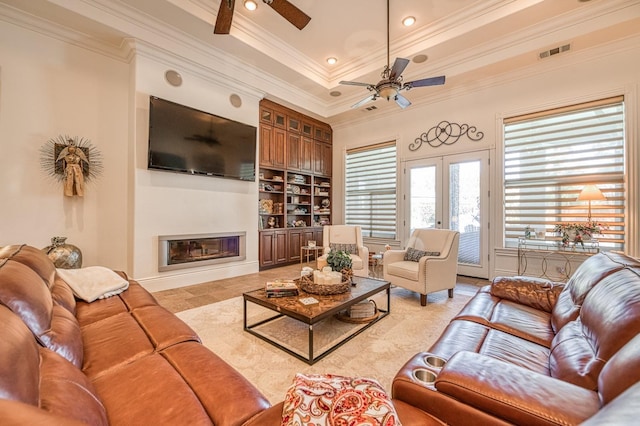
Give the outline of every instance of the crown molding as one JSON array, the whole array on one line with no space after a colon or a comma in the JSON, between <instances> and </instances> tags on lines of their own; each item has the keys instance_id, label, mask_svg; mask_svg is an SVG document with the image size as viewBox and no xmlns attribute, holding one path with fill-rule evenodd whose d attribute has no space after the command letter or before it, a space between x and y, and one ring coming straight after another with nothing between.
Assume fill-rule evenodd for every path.
<instances>
[{"instance_id":1,"label":"crown molding","mask_svg":"<svg viewBox=\"0 0 640 426\"><path fill-rule=\"evenodd\" d=\"M91 36L68 28L61 25L14 8L5 4L0 4L0 20L5 22L75 46L110 58L122 62L129 62L131 58L131 54L128 44L123 41L117 45L98 40Z\"/></svg>"}]
</instances>

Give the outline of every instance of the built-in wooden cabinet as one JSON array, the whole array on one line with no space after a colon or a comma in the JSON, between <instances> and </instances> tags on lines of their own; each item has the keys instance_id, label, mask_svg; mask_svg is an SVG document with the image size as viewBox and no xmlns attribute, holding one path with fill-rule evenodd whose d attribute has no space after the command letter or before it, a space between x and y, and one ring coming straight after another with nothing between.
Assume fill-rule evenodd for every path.
<instances>
[{"instance_id":1,"label":"built-in wooden cabinet","mask_svg":"<svg viewBox=\"0 0 640 426\"><path fill-rule=\"evenodd\" d=\"M260 245L259 256L259 262L261 267L269 267L281 265L288 262L287 244L288 234L287 230L269 230L269 231L260 231L259 247Z\"/></svg>"},{"instance_id":2,"label":"built-in wooden cabinet","mask_svg":"<svg viewBox=\"0 0 640 426\"><path fill-rule=\"evenodd\" d=\"M313 239L318 245L322 244L322 226L331 224L331 205L332 133L331 126L264 99L260 104L259 179L259 260L261 269L300 261L300 248L308 244Z\"/></svg>"}]
</instances>

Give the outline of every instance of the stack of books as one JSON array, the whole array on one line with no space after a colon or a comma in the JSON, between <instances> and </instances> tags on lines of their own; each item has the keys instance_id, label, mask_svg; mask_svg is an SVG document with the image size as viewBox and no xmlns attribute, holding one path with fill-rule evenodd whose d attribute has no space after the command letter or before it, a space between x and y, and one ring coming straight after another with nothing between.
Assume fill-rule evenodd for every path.
<instances>
[{"instance_id":1,"label":"stack of books","mask_svg":"<svg viewBox=\"0 0 640 426\"><path fill-rule=\"evenodd\" d=\"M349 317L354 318L368 318L373 316L376 312L376 306L374 302L368 300L356 304L350 307L349 312Z\"/></svg>"},{"instance_id":2,"label":"stack of books","mask_svg":"<svg viewBox=\"0 0 640 426\"><path fill-rule=\"evenodd\" d=\"M298 288L296 284L293 280L277 280L275 281L267 282L265 286L266 295L270 298L275 297L281 297L298 296Z\"/></svg>"}]
</instances>

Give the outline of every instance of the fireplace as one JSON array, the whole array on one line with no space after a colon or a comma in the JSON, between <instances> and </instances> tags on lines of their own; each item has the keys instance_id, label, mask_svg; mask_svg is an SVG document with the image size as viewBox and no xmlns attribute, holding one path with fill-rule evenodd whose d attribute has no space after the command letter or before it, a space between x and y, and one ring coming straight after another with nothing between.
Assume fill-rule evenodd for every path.
<instances>
[{"instance_id":1,"label":"fireplace","mask_svg":"<svg viewBox=\"0 0 640 426\"><path fill-rule=\"evenodd\" d=\"M236 261L245 260L246 232L236 232L232 233L200 234L185 235L158 236L159 250L159 271L163 271Z\"/></svg>"}]
</instances>

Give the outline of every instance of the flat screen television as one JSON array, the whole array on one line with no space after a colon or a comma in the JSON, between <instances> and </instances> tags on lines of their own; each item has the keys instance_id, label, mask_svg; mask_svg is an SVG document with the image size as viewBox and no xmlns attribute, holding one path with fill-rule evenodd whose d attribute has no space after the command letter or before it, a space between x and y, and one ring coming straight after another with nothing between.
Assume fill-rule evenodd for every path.
<instances>
[{"instance_id":1,"label":"flat screen television","mask_svg":"<svg viewBox=\"0 0 640 426\"><path fill-rule=\"evenodd\" d=\"M152 96L150 100L149 133L148 168L197 175L211 176L251 181L255 181L256 143L257 131L256 127L208 113Z\"/></svg>"}]
</instances>

